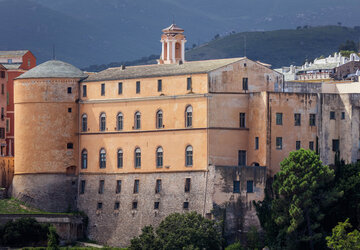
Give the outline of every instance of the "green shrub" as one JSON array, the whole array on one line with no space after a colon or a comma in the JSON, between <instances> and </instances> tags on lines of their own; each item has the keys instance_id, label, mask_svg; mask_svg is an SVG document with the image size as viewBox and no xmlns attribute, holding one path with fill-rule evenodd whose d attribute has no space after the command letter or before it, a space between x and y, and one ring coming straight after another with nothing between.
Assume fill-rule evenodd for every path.
<instances>
[{"instance_id":1,"label":"green shrub","mask_svg":"<svg viewBox=\"0 0 360 250\"><path fill-rule=\"evenodd\" d=\"M242 247L240 242L236 242L232 244L227 246L225 249L226 250L243 250L244 248Z\"/></svg>"}]
</instances>

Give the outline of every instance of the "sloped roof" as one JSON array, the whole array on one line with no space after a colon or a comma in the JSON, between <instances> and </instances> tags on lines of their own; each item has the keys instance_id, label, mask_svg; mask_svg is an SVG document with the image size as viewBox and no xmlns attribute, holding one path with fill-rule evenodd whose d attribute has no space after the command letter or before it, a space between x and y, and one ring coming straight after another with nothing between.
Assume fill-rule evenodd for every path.
<instances>
[{"instance_id":1,"label":"sloped roof","mask_svg":"<svg viewBox=\"0 0 360 250\"><path fill-rule=\"evenodd\" d=\"M22 64L15 63L11 64L3 63L2 65L8 70L12 70L19 69L21 65Z\"/></svg>"},{"instance_id":2,"label":"sloped roof","mask_svg":"<svg viewBox=\"0 0 360 250\"><path fill-rule=\"evenodd\" d=\"M179 32L184 32L184 29L181 28L175 24L171 24L170 26L162 30L164 32L174 31Z\"/></svg>"},{"instance_id":3,"label":"sloped roof","mask_svg":"<svg viewBox=\"0 0 360 250\"><path fill-rule=\"evenodd\" d=\"M222 67L244 59L245 58L231 58L229 59L206 60L202 61L193 61L185 62L182 64L156 64L152 65L132 66L128 66L123 69L121 67L111 68L105 70L89 76L85 81L87 82L96 81L114 80L129 79L141 78L154 77L166 76L181 75L200 73L207 73Z\"/></svg>"},{"instance_id":4,"label":"sloped roof","mask_svg":"<svg viewBox=\"0 0 360 250\"><path fill-rule=\"evenodd\" d=\"M15 51L0 51L0 58L15 57L22 56L26 54L29 50L17 50Z\"/></svg>"},{"instance_id":5,"label":"sloped roof","mask_svg":"<svg viewBox=\"0 0 360 250\"><path fill-rule=\"evenodd\" d=\"M84 72L72 65L71 64L56 60L52 60L45 62L31 69L20 76L16 79L21 79L42 78L84 78L88 76L84 73Z\"/></svg>"}]
</instances>

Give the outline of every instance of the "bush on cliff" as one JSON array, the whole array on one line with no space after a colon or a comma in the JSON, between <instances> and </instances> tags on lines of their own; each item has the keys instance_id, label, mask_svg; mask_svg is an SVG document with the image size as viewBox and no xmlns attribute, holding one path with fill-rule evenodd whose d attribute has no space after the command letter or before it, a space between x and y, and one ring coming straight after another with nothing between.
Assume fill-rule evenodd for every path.
<instances>
[{"instance_id":1,"label":"bush on cliff","mask_svg":"<svg viewBox=\"0 0 360 250\"><path fill-rule=\"evenodd\" d=\"M144 227L140 236L131 240L131 246L128 248L132 250L155 249L165 249L169 250L176 249L220 249L222 245L222 237L219 228L214 221L205 218L195 212L181 214L175 213L168 216L162 221L156 230L151 226Z\"/></svg>"}]
</instances>

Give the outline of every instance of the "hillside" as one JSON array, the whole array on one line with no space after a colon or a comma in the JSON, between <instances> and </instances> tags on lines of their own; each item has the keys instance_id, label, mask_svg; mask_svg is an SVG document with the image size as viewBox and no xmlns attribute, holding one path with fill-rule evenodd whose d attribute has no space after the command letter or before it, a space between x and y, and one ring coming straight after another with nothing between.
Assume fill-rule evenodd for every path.
<instances>
[{"instance_id":1,"label":"hillside","mask_svg":"<svg viewBox=\"0 0 360 250\"><path fill-rule=\"evenodd\" d=\"M193 49L187 52L186 56L187 60L196 60L211 59L235 57L244 56L244 37L246 37L246 56L253 60L260 60L264 62L272 64L273 68L291 65L302 65L306 59L311 60L322 55L327 56L332 53L338 51L339 45L343 43L347 40L353 40L357 42L360 37L360 27L353 28L334 26L324 26L322 27L316 27L304 28L293 30L280 30L264 32L245 32L229 35L212 41L202 46Z\"/></svg>"},{"instance_id":2,"label":"hillside","mask_svg":"<svg viewBox=\"0 0 360 250\"><path fill-rule=\"evenodd\" d=\"M185 29L189 48L194 44L202 44L210 40L217 34L223 35L235 31L235 32L283 29L292 29L298 26L311 25L324 25L341 23L345 26L354 26L360 24L360 0L354 0L304 0L300 3L286 0L229 0L225 1L205 0L151 0L60 0L0 0L0 20L3 24L0 28L0 50L30 49L35 55L40 63L52 58L52 46L56 45L56 55L58 59L66 61L80 67L84 67L89 65L132 60L153 54L160 54L160 41L161 29L169 25L174 20L181 27Z\"/></svg>"},{"instance_id":3,"label":"hillside","mask_svg":"<svg viewBox=\"0 0 360 250\"><path fill-rule=\"evenodd\" d=\"M327 56L337 51L340 44L345 43L347 39L357 41L360 37L360 26L353 28L334 26L321 26L317 27L304 27L292 30L280 30L261 32L245 32L237 33L218 38L202 45L186 51L186 60L190 61L195 60L218 59L223 58L240 57L244 56L244 38L246 35L246 56L253 60L259 60L271 64L273 68L284 66L295 65L302 65L306 59L311 60L322 55ZM138 60L130 61L114 62L109 64L93 65L83 69L89 71L100 71L110 67L115 67L123 64L128 65L138 65L143 64L156 63L155 59L159 58L160 55L153 55L148 57L144 57Z\"/></svg>"}]
</instances>

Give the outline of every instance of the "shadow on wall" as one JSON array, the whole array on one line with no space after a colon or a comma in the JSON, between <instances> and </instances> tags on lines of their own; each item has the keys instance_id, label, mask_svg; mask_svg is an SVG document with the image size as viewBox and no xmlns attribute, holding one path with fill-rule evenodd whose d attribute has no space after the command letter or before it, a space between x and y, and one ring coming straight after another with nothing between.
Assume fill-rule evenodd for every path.
<instances>
[{"instance_id":1,"label":"shadow on wall","mask_svg":"<svg viewBox=\"0 0 360 250\"><path fill-rule=\"evenodd\" d=\"M7 190L10 186L12 182L14 174L14 157L0 157L0 186L1 188L5 188Z\"/></svg>"}]
</instances>

